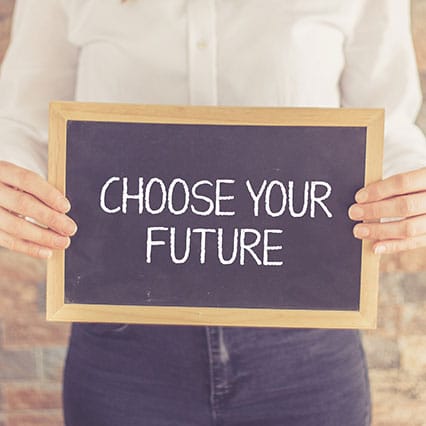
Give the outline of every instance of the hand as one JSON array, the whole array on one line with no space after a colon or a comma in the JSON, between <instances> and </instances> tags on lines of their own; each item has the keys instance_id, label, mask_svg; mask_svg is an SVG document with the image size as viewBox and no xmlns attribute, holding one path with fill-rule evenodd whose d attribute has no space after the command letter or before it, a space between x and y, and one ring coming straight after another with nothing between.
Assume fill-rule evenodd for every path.
<instances>
[{"instance_id":1,"label":"hand","mask_svg":"<svg viewBox=\"0 0 426 426\"><path fill-rule=\"evenodd\" d=\"M34 257L46 258L52 255L52 249L66 249L70 243L69 236L74 235L77 229L77 225L72 219L65 215L71 208L69 201L62 195L60 191L36 173L6 161L0 161L0 245L12 250L24 253ZM27 221L24 216L35 219L41 226Z\"/></svg>"},{"instance_id":2,"label":"hand","mask_svg":"<svg viewBox=\"0 0 426 426\"><path fill-rule=\"evenodd\" d=\"M383 218L399 218L400 220L383 223L361 223L354 226L354 236L358 238L374 240L373 249L376 254L387 253L392 253L419 247L426 246L426 167L414 171L395 175L380 181L368 185L358 191L355 195L356 203L349 208L349 217L354 220L378 221Z\"/></svg>"}]
</instances>

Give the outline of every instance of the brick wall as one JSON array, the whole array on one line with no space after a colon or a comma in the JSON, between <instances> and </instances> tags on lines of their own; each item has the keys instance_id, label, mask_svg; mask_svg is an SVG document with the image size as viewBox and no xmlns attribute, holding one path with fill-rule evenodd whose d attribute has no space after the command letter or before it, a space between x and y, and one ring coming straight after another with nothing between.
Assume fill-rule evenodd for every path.
<instances>
[{"instance_id":1,"label":"brick wall","mask_svg":"<svg viewBox=\"0 0 426 426\"><path fill-rule=\"evenodd\" d=\"M44 322L45 263L22 255L12 253L0 247L0 426L62 426L60 389L62 369L69 329L67 325ZM373 400L373 426L426 426L426 316L426 248L398 255L383 257L379 304L379 326L377 330L363 332L363 338L368 358ZM426 0L413 0L413 32L424 94L426 94ZM10 16L15 0L0 0L0 61L7 45L10 28ZM426 106L419 116L419 125L426 131Z\"/></svg>"}]
</instances>

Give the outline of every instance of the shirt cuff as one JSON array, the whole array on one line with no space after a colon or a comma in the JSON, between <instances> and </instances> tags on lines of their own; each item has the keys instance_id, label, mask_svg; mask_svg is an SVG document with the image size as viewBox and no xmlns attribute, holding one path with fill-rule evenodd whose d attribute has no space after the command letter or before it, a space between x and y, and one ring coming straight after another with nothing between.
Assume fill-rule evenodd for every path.
<instances>
[{"instance_id":1,"label":"shirt cuff","mask_svg":"<svg viewBox=\"0 0 426 426\"><path fill-rule=\"evenodd\" d=\"M27 135L18 127L6 126L0 128L0 160L8 161L22 167L30 170L40 175L47 180L47 143L43 143L35 140Z\"/></svg>"}]
</instances>

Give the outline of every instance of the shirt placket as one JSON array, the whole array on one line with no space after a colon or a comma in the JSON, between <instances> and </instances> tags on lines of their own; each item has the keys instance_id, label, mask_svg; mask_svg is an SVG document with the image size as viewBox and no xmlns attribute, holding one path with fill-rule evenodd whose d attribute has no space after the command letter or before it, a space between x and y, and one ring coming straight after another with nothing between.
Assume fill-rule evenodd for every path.
<instances>
[{"instance_id":1,"label":"shirt placket","mask_svg":"<svg viewBox=\"0 0 426 426\"><path fill-rule=\"evenodd\" d=\"M188 15L188 42L189 92L190 105L217 105L217 78L216 23L215 0L188 0Z\"/></svg>"}]
</instances>

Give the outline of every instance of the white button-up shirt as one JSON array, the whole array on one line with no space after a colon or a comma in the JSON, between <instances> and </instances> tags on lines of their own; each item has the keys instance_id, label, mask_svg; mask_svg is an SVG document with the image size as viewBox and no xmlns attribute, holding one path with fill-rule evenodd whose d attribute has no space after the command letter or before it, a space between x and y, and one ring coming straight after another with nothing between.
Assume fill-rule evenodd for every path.
<instances>
[{"instance_id":1,"label":"white button-up shirt","mask_svg":"<svg viewBox=\"0 0 426 426\"><path fill-rule=\"evenodd\" d=\"M47 150L48 104L50 100L67 100L165 104L268 106L384 107L386 111L386 125L384 174L389 175L426 165L426 144L424 135L414 123L421 103L421 94L410 30L409 0L126 0L17 0L11 42L1 69L0 82L0 158L33 170L47 177Z\"/></svg>"}]
</instances>

